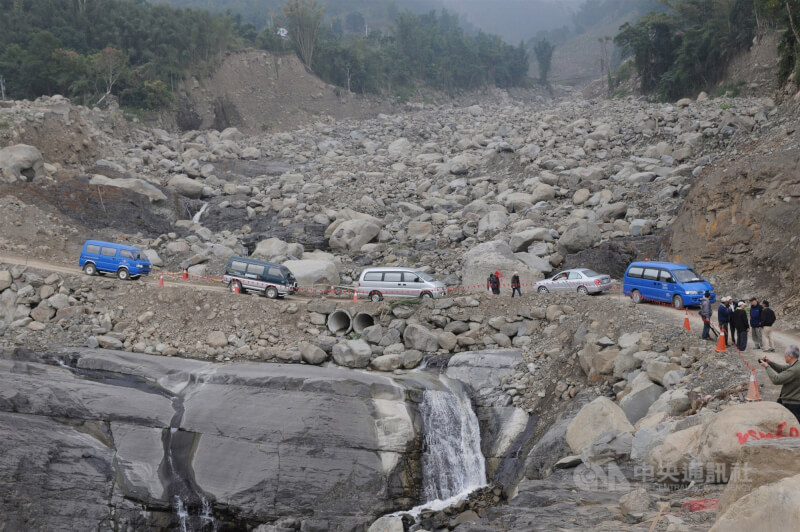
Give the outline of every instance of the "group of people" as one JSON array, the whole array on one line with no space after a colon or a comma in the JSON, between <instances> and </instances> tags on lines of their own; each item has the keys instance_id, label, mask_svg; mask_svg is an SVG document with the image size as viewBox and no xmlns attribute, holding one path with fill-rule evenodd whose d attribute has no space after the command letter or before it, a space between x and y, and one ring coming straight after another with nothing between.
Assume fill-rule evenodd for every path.
<instances>
[{"instance_id":1,"label":"group of people","mask_svg":"<svg viewBox=\"0 0 800 532\"><path fill-rule=\"evenodd\" d=\"M500 295L501 280L502 276L498 270L490 274L487 280L487 289L495 295ZM522 297L520 280L518 272L515 271L512 276L510 284L512 289L512 298L517 294Z\"/></svg>"},{"instance_id":2,"label":"group of people","mask_svg":"<svg viewBox=\"0 0 800 532\"><path fill-rule=\"evenodd\" d=\"M737 301L730 297L722 297L717 311L720 330L725 336L726 345L735 345L739 351L745 351L748 343L748 335L752 335L752 340L756 349L772 352L775 351L772 339L772 327L776 321L776 316L767 300L759 302L757 298L751 298L749 308L744 300ZM709 333L711 313L710 294L706 292L701 303L701 315L704 319L703 339L710 339Z\"/></svg>"}]
</instances>

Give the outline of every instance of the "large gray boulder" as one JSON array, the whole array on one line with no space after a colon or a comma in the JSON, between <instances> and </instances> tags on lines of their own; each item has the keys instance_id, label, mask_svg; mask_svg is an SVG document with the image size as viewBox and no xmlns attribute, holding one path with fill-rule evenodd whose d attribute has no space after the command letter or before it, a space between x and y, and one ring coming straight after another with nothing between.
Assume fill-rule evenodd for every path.
<instances>
[{"instance_id":1,"label":"large gray boulder","mask_svg":"<svg viewBox=\"0 0 800 532\"><path fill-rule=\"evenodd\" d=\"M334 285L339 283L339 272L337 266L333 261L325 260L304 260L290 260L283 263L294 275L297 281L300 286L310 286L315 284Z\"/></svg>"},{"instance_id":2,"label":"large gray boulder","mask_svg":"<svg viewBox=\"0 0 800 532\"><path fill-rule=\"evenodd\" d=\"M625 413L631 423L635 423L647 414L650 407L665 391L663 387L651 381L646 373L642 372L637 375L631 383L631 390L620 402L620 406Z\"/></svg>"},{"instance_id":3,"label":"large gray boulder","mask_svg":"<svg viewBox=\"0 0 800 532\"><path fill-rule=\"evenodd\" d=\"M562 234L558 241L559 252L564 256L594 247L601 239L601 233L596 223L584 220L569 228Z\"/></svg>"},{"instance_id":4,"label":"large gray boulder","mask_svg":"<svg viewBox=\"0 0 800 532\"><path fill-rule=\"evenodd\" d=\"M167 196L159 189L156 186L141 179L131 178L121 178L115 179L99 174L94 174L90 180L90 184L96 186L108 186L128 190L147 197L151 203L159 203L167 200Z\"/></svg>"},{"instance_id":5,"label":"large gray boulder","mask_svg":"<svg viewBox=\"0 0 800 532\"><path fill-rule=\"evenodd\" d=\"M329 243L332 249L356 252L360 250L362 246L370 242L376 238L380 232L380 228L377 224L363 220L349 220L341 223L330 236Z\"/></svg>"},{"instance_id":6,"label":"large gray boulder","mask_svg":"<svg viewBox=\"0 0 800 532\"><path fill-rule=\"evenodd\" d=\"M203 183L190 178L184 174L178 174L169 179L166 187L179 194L187 197L196 199L202 197L205 186Z\"/></svg>"},{"instance_id":7,"label":"large gray boulder","mask_svg":"<svg viewBox=\"0 0 800 532\"><path fill-rule=\"evenodd\" d=\"M434 352L438 350L439 346L439 341L438 337L435 333L421 325L415 324L409 324L405 329L403 333L403 342L408 349L414 349L423 352Z\"/></svg>"},{"instance_id":8,"label":"large gray boulder","mask_svg":"<svg viewBox=\"0 0 800 532\"><path fill-rule=\"evenodd\" d=\"M90 530L116 528L158 529L176 518L170 484L190 475L192 482L184 498L198 501L198 509L189 506L189 522L200 527L200 494L208 496L221 529L236 527L223 516L263 522L256 516L274 515L302 516L331 530L364 530L381 515L404 508L419 492L419 472L411 465L419 462L416 404L406 399L407 385L374 374L302 365L262 364L215 364L201 361L85 349L69 355L81 372L93 372L91 380L63 367L52 365L50 354L12 360L0 358L0 431L0 497L4 500L3 525L12 530Z\"/></svg>"},{"instance_id":9,"label":"large gray boulder","mask_svg":"<svg viewBox=\"0 0 800 532\"><path fill-rule=\"evenodd\" d=\"M462 284L466 286L477 286L485 287L488 275L492 272L499 270L506 280L510 278L514 271L518 271L523 282L534 282L544 278L543 274L538 270L529 266L517 257L509 245L503 241L497 240L484 243L474 247L464 254L462 261Z\"/></svg>"},{"instance_id":10,"label":"large gray boulder","mask_svg":"<svg viewBox=\"0 0 800 532\"><path fill-rule=\"evenodd\" d=\"M24 181L30 179L44 176L44 161L41 153L36 147L23 144L18 144L0 149L0 176L7 182L13 183L18 180Z\"/></svg>"},{"instance_id":11,"label":"large gray boulder","mask_svg":"<svg viewBox=\"0 0 800 532\"><path fill-rule=\"evenodd\" d=\"M368 366L371 360L372 350L368 343L361 339L356 340L349 340L345 342L334 345L332 351L332 355L334 362L339 365L350 368L364 368Z\"/></svg>"},{"instance_id":12,"label":"large gray boulder","mask_svg":"<svg viewBox=\"0 0 800 532\"><path fill-rule=\"evenodd\" d=\"M514 374L518 366L523 360L521 351L514 349L498 349L492 350L473 351L454 355L449 360L446 374L448 378L455 379L467 384L472 390L477 391L484 389L499 388L501 379Z\"/></svg>"}]
</instances>

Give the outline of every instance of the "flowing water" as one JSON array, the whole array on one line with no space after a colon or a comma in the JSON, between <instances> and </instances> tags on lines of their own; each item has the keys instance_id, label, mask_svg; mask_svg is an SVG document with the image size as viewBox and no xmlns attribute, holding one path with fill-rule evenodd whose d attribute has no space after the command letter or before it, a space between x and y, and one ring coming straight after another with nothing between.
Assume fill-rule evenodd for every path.
<instances>
[{"instance_id":1,"label":"flowing water","mask_svg":"<svg viewBox=\"0 0 800 532\"><path fill-rule=\"evenodd\" d=\"M417 514L424 509L436 510L444 508L465 497L474 490L487 485L485 462L480 446L480 431L477 417L472 409L470 400L460 384L441 377L447 389L442 391L428 389L423 392L423 399L419 407L424 429L422 458L423 488L424 504L411 510L410 513Z\"/></svg>"},{"instance_id":2,"label":"flowing water","mask_svg":"<svg viewBox=\"0 0 800 532\"><path fill-rule=\"evenodd\" d=\"M192 222L196 223L200 223L200 219L203 214L206 210L209 204L207 201L206 203L204 203L200 210L193 216L192 221Z\"/></svg>"}]
</instances>

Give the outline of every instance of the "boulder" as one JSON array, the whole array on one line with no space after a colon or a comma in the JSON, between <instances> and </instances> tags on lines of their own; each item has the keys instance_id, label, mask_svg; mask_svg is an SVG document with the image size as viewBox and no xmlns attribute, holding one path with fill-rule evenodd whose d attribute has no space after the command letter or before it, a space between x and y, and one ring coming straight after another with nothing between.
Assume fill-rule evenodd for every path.
<instances>
[{"instance_id":1,"label":"boulder","mask_svg":"<svg viewBox=\"0 0 800 532\"><path fill-rule=\"evenodd\" d=\"M594 247L601 239L601 233L596 223L584 220L568 228L561 236L558 241L559 253L564 256Z\"/></svg>"},{"instance_id":2,"label":"boulder","mask_svg":"<svg viewBox=\"0 0 800 532\"><path fill-rule=\"evenodd\" d=\"M578 354L580 366L589 378L604 374L611 375L614 371L615 365L615 361L620 352L617 348L609 348L599 350L597 346L593 343L585 346Z\"/></svg>"},{"instance_id":3,"label":"boulder","mask_svg":"<svg viewBox=\"0 0 800 532\"><path fill-rule=\"evenodd\" d=\"M404 532L405 528L404 527L402 517L388 515L390 516L384 516L375 521L367 530L367 532Z\"/></svg>"},{"instance_id":4,"label":"boulder","mask_svg":"<svg viewBox=\"0 0 800 532\"><path fill-rule=\"evenodd\" d=\"M410 349L415 349L424 352L434 352L438 350L439 346L439 340L436 334L421 325L415 324L409 324L403 333L403 341L406 347Z\"/></svg>"},{"instance_id":5,"label":"boulder","mask_svg":"<svg viewBox=\"0 0 800 532\"><path fill-rule=\"evenodd\" d=\"M412 146L410 142L405 138L400 138L388 144L387 150L390 156L397 158L401 158L406 157L410 155Z\"/></svg>"},{"instance_id":6,"label":"boulder","mask_svg":"<svg viewBox=\"0 0 800 532\"><path fill-rule=\"evenodd\" d=\"M166 187L174 191L179 194L187 197L196 199L202 197L205 186L203 183L190 178L184 174L178 174L169 179Z\"/></svg>"},{"instance_id":7,"label":"boulder","mask_svg":"<svg viewBox=\"0 0 800 532\"><path fill-rule=\"evenodd\" d=\"M300 260L291 260L281 263L285 266L292 272L300 286L310 286L316 284L331 285L335 285L339 284L339 272L337 266L333 261L325 260L311 260L304 259Z\"/></svg>"},{"instance_id":8,"label":"boulder","mask_svg":"<svg viewBox=\"0 0 800 532\"><path fill-rule=\"evenodd\" d=\"M228 341L226 335L221 331L213 331L208 333L206 340L207 345L215 348L219 348L224 347L228 345Z\"/></svg>"},{"instance_id":9,"label":"boulder","mask_svg":"<svg viewBox=\"0 0 800 532\"><path fill-rule=\"evenodd\" d=\"M566 441L574 453L581 453L604 433L611 431L622 431L630 433L634 433L634 428L628 420L623 410L608 398L604 397L598 397L590 403L584 406L570 423L567 428Z\"/></svg>"},{"instance_id":10,"label":"boulder","mask_svg":"<svg viewBox=\"0 0 800 532\"><path fill-rule=\"evenodd\" d=\"M9 182L13 182L17 180L26 180L44 176L44 161L41 153L36 147L23 144L18 144L0 149L0 176Z\"/></svg>"},{"instance_id":11,"label":"boulder","mask_svg":"<svg viewBox=\"0 0 800 532\"><path fill-rule=\"evenodd\" d=\"M646 415L650 407L660 396L666 390L661 386L654 383L649 379L647 373L639 373L630 384L631 390L620 402L620 406L625 413L630 422L634 423Z\"/></svg>"},{"instance_id":12,"label":"boulder","mask_svg":"<svg viewBox=\"0 0 800 532\"><path fill-rule=\"evenodd\" d=\"M438 334L438 340L440 348L449 351L453 351L457 345L458 340L455 334L447 331L443 331Z\"/></svg>"},{"instance_id":13,"label":"boulder","mask_svg":"<svg viewBox=\"0 0 800 532\"><path fill-rule=\"evenodd\" d=\"M800 529L800 475L794 475L769 484L762 485L739 499L728 507L725 512L717 520L709 532L751 532L755 530L761 530L773 532L794 532Z\"/></svg>"},{"instance_id":14,"label":"boulder","mask_svg":"<svg viewBox=\"0 0 800 532\"><path fill-rule=\"evenodd\" d=\"M513 375L516 371L517 366L523 362L521 351L514 349L499 349L495 350L474 351L453 355L449 360L446 372L447 378L456 379L470 386L473 390L477 390L500 387L501 379Z\"/></svg>"},{"instance_id":15,"label":"boulder","mask_svg":"<svg viewBox=\"0 0 800 532\"><path fill-rule=\"evenodd\" d=\"M268 260L272 259L273 257L284 256L288 254L288 250L289 244L278 238L269 238L259 242L252 254L253 258Z\"/></svg>"},{"instance_id":16,"label":"boulder","mask_svg":"<svg viewBox=\"0 0 800 532\"><path fill-rule=\"evenodd\" d=\"M112 349L122 349L124 346L122 342L117 338L111 336L105 335L100 335L96 337L99 347L103 348Z\"/></svg>"},{"instance_id":17,"label":"boulder","mask_svg":"<svg viewBox=\"0 0 800 532\"><path fill-rule=\"evenodd\" d=\"M103 175L96 174L91 177L89 184L95 186L107 186L124 189L147 197L151 203L158 203L167 201L167 196L159 189L155 186L141 179L129 178L121 178L113 179Z\"/></svg>"},{"instance_id":18,"label":"boulder","mask_svg":"<svg viewBox=\"0 0 800 532\"><path fill-rule=\"evenodd\" d=\"M364 368L368 366L371 360L372 350L368 344L362 339L350 340L334 345L332 352L333 361L340 366L351 368Z\"/></svg>"},{"instance_id":19,"label":"boulder","mask_svg":"<svg viewBox=\"0 0 800 532\"><path fill-rule=\"evenodd\" d=\"M658 360L651 360L645 365L647 376L654 382L663 386L665 376L668 372L681 369L679 365L671 362Z\"/></svg>"},{"instance_id":20,"label":"boulder","mask_svg":"<svg viewBox=\"0 0 800 532\"><path fill-rule=\"evenodd\" d=\"M670 416L677 416L688 410L691 406L691 402L685 389L674 389L665 392L648 408L647 416L662 412Z\"/></svg>"},{"instance_id":21,"label":"boulder","mask_svg":"<svg viewBox=\"0 0 800 532\"><path fill-rule=\"evenodd\" d=\"M651 503L651 499L645 488L637 488L622 496L619 503L621 512L625 516L632 514L639 514L647 512L649 510Z\"/></svg>"},{"instance_id":22,"label":"boulder","mask_svg":"<svg viewBox=\"0 0 800 532\"><path fill-rule=\"evenodd\" d=\"M300 352L302 360L308 364L317 365L321 364L327 360L328 354L321 348L313 344L306 342L300 343Z\"/></svg>"},{"instance_id":23,"label":"boulder","mask_svg":"<svg viewBox=\"0 0 800 532\"><path fill-rule=\"evenodd\" d=\"M13 281L12 276L10 272L6 270L2 270L0 273L0 292L4 291L12 285Z\"/></svg>"},{"instance_id":24,"label":"boulder","mask_svg":"<svg viewBox=\"0 0 800 532\"><path fill-rule=\"evenodd\" d=\"M331 248L346 251L359 251L363 245L368 243L375 239L380 232L380 227L376 224L361 220L349 220L341 223L330 236L329 241Z\"/></svg>"},{"instance_id":25,"label":"boulder","mask_svg":"<svg viewBox=\"0 0 800 532\"><path fill-rule=\"evenodd\" d=\"M719 516L723 516L735 502L755 489L778 481L784 478L800 475L800 438L783 438L779 439L753 440L744 443L741 457L732 470L731 477L720 500L717 511Z\"/></svg>"},{"instance_id":26,"label":"boulder","mask_svg":"<svg viewBox=\"0 0 800 532\"><path fill-rule=\"evenodd\" d=\"M486 281L490 273L499 270L507 282L513 272L518 270L520 277L529 282L533 282L543 279L543 274L539 271L528 266L515 255L509 245L502 241L497 240L479 244L468 251L463 255L461 276L463 286L477 286L486 287Z\"/></svg>"},{"instance_id":27,"label":"boulder","mask_svg":"<svg viewBox=\"0 0 800 532\"><path fill-rule=\"evenodd\" d=\"M581 457L582 462L588 466L600 465L611 462L628 458L631 453L633 437L629 431L616 429L612 429L603 433L582 450Z\"/></svg>"},{"instance_id":28,"label":"boulder","mask_svg":"<svg viewBox=\"0 0 800 532\"><path fill-rule=\"evenodd\" d=\"M404 359L404 354L388 354L379 356L371 360L370 365L375 370L388 372L403 367Z\"/></svg>"},{"instance_id":29,"label":"boulder","mask_svg":"<svg viewBox=\"0 0 800 532\"><path fill-rule=\"evenodd\" d=\"M533 242L538 241L549 242L554 241L550 229L544 228L532 228L524 231L512 234L509 243L510 248L515 252L527 250Z\"/></svg>"}]
</instances>

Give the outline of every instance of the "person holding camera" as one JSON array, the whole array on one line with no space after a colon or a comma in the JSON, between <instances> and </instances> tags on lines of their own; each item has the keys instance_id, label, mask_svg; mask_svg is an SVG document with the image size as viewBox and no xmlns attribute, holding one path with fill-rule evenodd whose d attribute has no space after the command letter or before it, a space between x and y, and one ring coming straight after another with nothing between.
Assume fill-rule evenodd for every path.
<instances>
[{"instance_id":1,"label":"person holding camera","mask_svg":"<svg viewBox=\"0 0 800 532\"><path fill-rule=\"evenodd\" d=\"M779 398L777 402L792 412L800 422L800 364L797 363L800 356L800 349L795 344L786 348L784 355L785 365L770 361L767 355L758 360L761 366L765 368L767 374L773 384L782 386Z\"/></svg>"}]
</instances>

